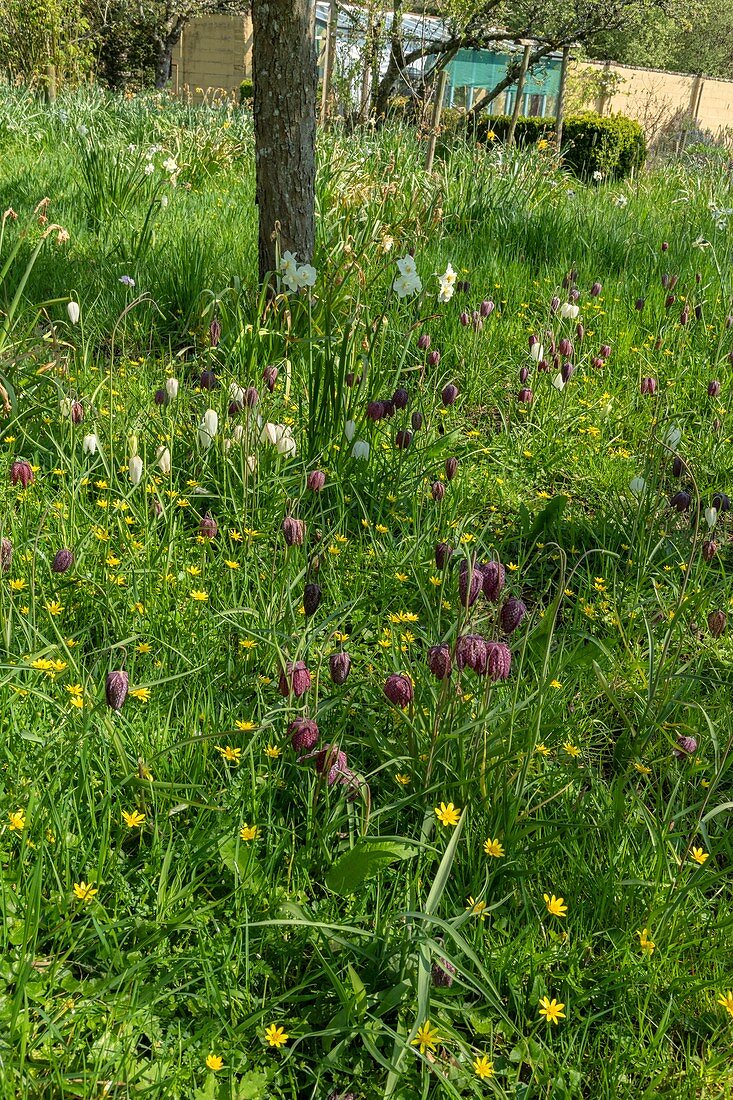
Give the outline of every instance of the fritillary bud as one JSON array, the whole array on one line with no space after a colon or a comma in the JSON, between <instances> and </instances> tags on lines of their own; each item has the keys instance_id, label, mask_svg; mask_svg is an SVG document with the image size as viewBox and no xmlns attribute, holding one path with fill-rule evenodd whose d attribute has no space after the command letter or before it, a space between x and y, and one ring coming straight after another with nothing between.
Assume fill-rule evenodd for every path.
<instances>
[{"instance_id":1,"label":"fritillary bud","mask_svg":"<svg viewBox=\"0 0 733 1100\"><path fill-rule=\"evenodd\" d=\"M429 366L435 367L439 365L441 357L440 350L434 349L428 353L427 359Z\"/></svg>"},{"instance_id":2,"label":"fritillary bud","mask_svg":"<svg viewBox=\"0 0 733 1100\"><path fill-rule=\"evenodd\" d=\"M307 488L313 492L319 492L324 488L326 481L326 474L320 470L315 470L308 474L307 483Z\"/></svg>"},{"instance_id":3,"label":"fritillary bud","mask_svg":"<svg viewBox=\"0 0 733 1100\"><path fill-rule=\"evenodd\" d=\"M288 662L285 670L281 670L278 684L279 692L284 697L288 697L291 693L297 698L301 698L311 687L311 676L304 662L298 661L294 663Z\"/></svg>"},{"instance_id":4,"label":"fritillary bud","mask_svg":"<svg viewBox=\"0 0 733 1100\"><path fill-rule=\"evenodd\" d=\"M714 610L708 615L707 622L709 631L713 638L717 638L721 636L725 629L727 622L727 615L721 610Z\"/></svg>"},{"instance_id":5,"label":"fritillary bud","mask_svg":"<svg viewBox=\"0 0 733 1100\"><path fill-rule=\"evenodd\" d=\"M306 616L309 617L315 614L321 601L322 595L321 587L316 583L309 583L305 585L304 594L304 607Z\"/></svg>"},{"instance_id":6,"label":"fritillary bud","mask_svg":"<svg viewBox=\"0 0 733 1100\"><path fill-rule=\"evenodd\" d=\"M207 512L201 518L199 524L199 533L203 538L214 539L218 533L218 524L214 516Z\"/></svg>"},{"instance_id":7,"label":"fritillary bud","mask_svg":"<svg viewBox=\"0 0 733 1100\"><path fill-rule=\"evenodd\" d=\"M431 496L434 501L439 503L444 499L446 490L444 483L440 481L435 481L431 486Z\"/></svg>"},{"instance_id":8,"label":"fritillary bud","mask_svg":"<svg viewBox=\"0 0 733 1100\"><path fill-rule=\"evenodd\" d=\"M437 569L444 569L449 561L454 551L450 545L440 541L435 547L434 554Z\"/></svg>"},{"instance_id":9,"label":"fritillary bud","mask_svg":"<svg viewBox=\"0 0 733 1100\"><path fill-rule=\"evenodd\" d=\"M3 537L0 541L0 572L7 573L10 569L12 563L13 551L13 545L9 538Z\"/></svg>"},{"instance_id":10,"label":"fritillary bud","mask_svg":"<svg viewBox=\"0 0 733 1100\"><path fill-rule=\"evenodd\" d=\"M437 679L444 680L451 676L452 668L452 664L450 647L445 644L442 644L430 647L427 657L427 664L430 671Z\"/></svg>"},{"instance_id":11,"label":"fritillary bud","mask_svg":"<svg viewBox=\"0 0 733 1100\"><path fill-rule=\"evenodd\" d=\"M441 395L442 402L444 406L452 406L456 400L459 392L457 387L454 384L450 383L443 388Z\"/></svg>"},{"instance_id":12,"label":"fritillary bud","mask_svg":"<svg viewBox=\"0 0 733 1100\"><path fill-rule=\"evenodd\" d=\"M459 594L462 607L467 608L473 605L481 592L483 583L483 574L480 568L474 563L469 563L464 559L461 563L459 573Z\"/></svg>"},{"instance_id":13,"label":"fritillary bud","mask_svg":"<svg viewBox=\"0 0 733 1100\"><path fill-rule=\"evenodd\" d=\"M422 333L418 338L417 347L421 350L427 351L430 347L431 341L430 335L426 333Z\"/></svg>"},{"instance_id":14,"label":"fritillary bud","mask_svg":"<svg viewBox=\"0 0 733 1100\"><path fill-rule=\"evenodd\" d=\"M63 548L58 550L53 559L51 566L53 573L63 574L68 571L73 565L75 560L72 551L66 548Z\"/></svg>"},{"instance_id":15,"label":"fritillary bud","mask_svg":"<svg viewBox=\"0 0 733 1100\"><path fill-rule=\"evenodd\" d=\"M712 380L708 385L707 393L711 397L716 398L720 395L721 391L721 384L719 380Z\"/></svg>"},{"instance_id":16,"label":"fritillary bud","mask_svg":"<svg viewBox=\"0 0 733 1100\"><path fill-rule=\"evenodd\" d=\"M449 457L445 463L445 473L448 481L452 481L457 471L458 463L456 457Z\"/></svg>"},{"instance_id":17,"label":"fritillary bud","mask_svg":"<svg viewBox=\"0 0 733 1100\"><path fill-rule=\"evenodd\" d=\"M398 410L404 410L407 406L409 399L408 391L403 387L398 387L395 391L392 397L392 401Z\"/></svg>"},{"instance_id":18,"label":"fritillary bud","mask_svg":"<svg viewBox=\"0 0 733 1100\"><path fill-rule=\"evenodd\" d=\"M694 737L681 734L677 736L677 746L673 751L675 756L680 759L684 759L696 752L698 746L698 742Z\"/></svg>"},{"instance_id":19,"label":"fritillary bud","mask_svg":"<svg viewBox=\"0 0 733 1100\"><path fill-rule=\"evenodd\" d=\"M285 541L288 546L299 545L303 545L305 534L305 525L303 521L289 516L283 520L282 527L283 534Z\"/></svg>"},{"instance_id":20,"label":"fritillary bud","mask_svg":"<svg viewBox=\"0 0 733 1100\"><path fill-rule=\"evenodd\" d=\"M329 669L332 682L338 686L342 686L346 681L350 673L351 665L351 659L349 654L343 650L332 654L329 658Z\"/></svg>"},{"instance_id":21,"label":"fritillary bud","mask_svg":"<svg viewBox=\"0 0 733 1100\"><path fill-rule=\"evenodd\" d=\"M263 370L263 381L271 394L274 390L278 375L278 368L273 365L267 365Z\"/></svg>"},{"instance_id":22,"label":"fritillary bud","mask_svg":"<svg viewBox=\"0 0 733 1100\"><path fill-rule=\"evenodd\" d=\"M498 602L501 593L504 587L505 581L505 568L500 562L492 560L479 566L482 578L482 587L484 596L492 603Z\"/></svg>"}]
</instances>

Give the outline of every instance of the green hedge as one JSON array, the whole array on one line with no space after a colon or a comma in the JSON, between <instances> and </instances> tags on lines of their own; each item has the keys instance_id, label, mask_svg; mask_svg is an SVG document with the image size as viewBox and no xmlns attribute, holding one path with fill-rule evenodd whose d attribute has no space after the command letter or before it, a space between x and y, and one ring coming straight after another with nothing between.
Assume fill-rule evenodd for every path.
<instances>
[{"instance_id":1,"label":"green hedge","mask_svg":"<svg viewBox=\"0 0 733 1100\"><path fill-rule=\"evenodd\" d=\"M241 82L239 89L239 104L243 106L252 104L253 96L253 83L251 79L246 79Z\"/></svg>"},{"instance_id":2,"label":"green hedge","mask_svg":"<svg viewBox=\"0 0 733 1100\"><path fill-rule=\"evenodd\" d=\"M580 178L590 179L599 171L604 179L623 179L642 167L646 158L646 143L643 129L639 123L622 115L601 116L591 111L566 116L563 129L563 163ZM519 117L515 133L515 141L520 145L534 144L541 140L552 140L555 128L555 120L551 118ZM486 142L488 134L492 132L498 140L504 140L509 130L511 118L503 116L483 116L474 127L477 140Z\"/></svg>"}]
</instances>

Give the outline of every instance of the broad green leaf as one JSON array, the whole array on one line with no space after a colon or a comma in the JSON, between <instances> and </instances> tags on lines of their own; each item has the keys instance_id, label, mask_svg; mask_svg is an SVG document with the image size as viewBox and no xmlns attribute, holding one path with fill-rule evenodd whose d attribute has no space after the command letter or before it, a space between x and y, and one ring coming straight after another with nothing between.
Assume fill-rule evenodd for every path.
<instances>
[{"instance_id":1,"label":"broad green leaf","mask_svg":"<svg viewBox=\"0 0 733 1100\"><path fill-rule=\"evenodd\" d=\"M341 896L352 894L367 879L372 877L384 868L394 862L410 858L415 854L416 848L407 842L391 841L360 837L352 848L337 859L328 872L325 882L328 889Z\"/></svg>"}]
</instances>

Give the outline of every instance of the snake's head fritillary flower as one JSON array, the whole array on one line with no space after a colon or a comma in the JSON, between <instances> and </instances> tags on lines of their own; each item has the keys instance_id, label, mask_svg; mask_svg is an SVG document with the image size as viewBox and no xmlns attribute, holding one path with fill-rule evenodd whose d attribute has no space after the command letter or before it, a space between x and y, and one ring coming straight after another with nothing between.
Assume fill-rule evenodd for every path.
<instances>
[{"instance_id":1,"label":"snake's head fritillary flower","mask_svg":"<svg viewBox=\"0 0 733 1100\"><path fill-rule=\"evenodd\" d=\"M485 675L487 671L487 643L482 636L475 634L468 634L458 638L455 651L456 662L459 670L468 667L478 675Z\"/></svg>"},{"instance_id":2,"label":"snake's head fritillary flower","mask_svg":"<svg viewBox=\"0 0 733 1100\"><path fill-rule=\"evenodd\" d=\"M434 986L450 988L452 986L456 972L456 968L448 959L441 957L432 965L431 972L432 983Z\"/></svg>"},{"instance_id":3,"label":"snake's head fritillary flower","mask_svg":"<svg viewBox=\"0 0 733 1100\"><path fill-rule=\"evenodd\" d=\"M684 759L692 755L697 751L698 743L695 737L680 734L677 738L677 745L673 751L675 756L680 759Z\"/></svg>"},{"instance_id":4,"label":"snake's head fritillary flower","mask_svg":"<svg viewBox=\"0 0 733 1100\"><path fill-rule=\"evenodd\" d=\"M522 385L527 382L529 378L529 369L526 367L522 367L519 372L519 380Z\"/></svg>"},{"instance_id":5,"label":"snake's head fritillary flower","mask_svg":"<svg viewBox=\"0 0 733 1100\"><path fill-rule=\"evenodd\" d=\"M432 349L428 354L427 358L428 364L432 367L436 367L440 364L441 355L440 351L436 349Z\"/></svg>"},{"instance_id":6,"label":"snake's head fritillary flower","mask_svg":"<svg viewBox=\"0 0 733 1100\"><path fill-rule=\"evenodd\" d=\"M482 318L487 318L492 314L495 308L495 304L492 300L488 299L481 302L479 309L480 314Z\"/></svg>"},{"instance_id":7,"label":"snake's head fritillary flower","mask_svg":"<svg viewBox=\"0 0 733 1100\"><path fill-rule=\"evenodd\" d=\"M480 568L472 559L471 563L465 559L461 563L459 570L459 595L462 606L467 609L473 605L481 592L483 584L483 574Z\"/></svg>"},{"instance_id":8,"label":"snake's head fritillary flower","mask_svg":"<svg viewBox=\"0 0 733 1100\"><path fill-rule=\"evenodd\" d=\"M395 444L398 449L408 449L412 441L412 431L405 429L401 429L396 433Z\"/></svg>"},{"instance_id":9,"label":"snake's head fritillary flower","mask_svg":"<svg viewBox=\"0 0 733 1100\"><path fill-rule=\"evenodd\" d=\"M214 516L207 511L201 518L199 524L199 532L202 537L208 539L215 539L218 533L218 523Z\"/></svg>"},{"instance_id":10,"label":"snake's head fritillary flower","mask_svg":"<svg viewBox=\"0 0 733 1100\"><path fill-rule=\"evenodd\" d=\"M482 587L484 596L492 603L497 603L505 584L505 567L498 561L493 560L479 565L482 578Z\"/></svg>"},{"instance_id":11,"label":"snake's head fritillary flower","mask_svg":"<svg viewBox=\"0 0 733 1100\"><path fill-rule=\"evenodd\" d=\"M220 341L222 330L222 326L218 317L214 317L210 323L209 330L210 343L211 347L217 347Z\"/></svg>"},{"instance_id":12,"label":"snake's head fritillary flower","mask_svg":"<svg viewBox=\"0 0 733 1100\"><path fill-rule=\"evenodd\" d=\"M179 381L174 377L169 377L165 383L165 389L171 401L175 400L179 391Z\"/></svg>"},{"instance_id":13,"label":"snake's head fritillary flower","mask_svg":"<svg viewBox=\"0 0 733 1100\"><path fill-rule=\"evenodd\" d=\"M725 629L727 622L727 615L721 610L715 610L709 613L707 620L708 629L713 638L717 638L721 636Z\"/></svg>"},{"instance_id":14,"label":"snake's head fritillary flower","mask_svg":"<svg viewBox=\"0 0 733 1100\"><path fill-rule=\"evenodd\" d=\"M526 606L522 600L514 597L509 597L502 606L500 614L500 622L503 632L508 635L512 634L518 628L525 617L527 612Z\"/></svg>"},{"instance_id":15,"label":"snake's head fritillary flower","mask_svg":"<svg viewBox=\"0 0 733 1100\"><path fill-rule=\"evenodd\" d=\"M57 551L53 559L51 566L53 572L60 574L67 572L74 565L74 556L71 550L67 548L62 548Z\"/></svg>"},{"instance_id":16,"label":"snake's head fritillary flower","mask_svg":"<svg viewBox=\"0 0 733 1100\"><path fill-rule=\"evenodd\" d=\"M457 459L454 457L448 457L445 462L445 473L447 481L452 481L457 471L458 463Z\"/></svg>"},{"instance_id":17,"label":"snake's head fritillary flower","mask_svg":"<svg viewBox=\"0 0 733 1100\"><path fill-rule=\"evenodd\" d=\"M311 582L305 585L303 603L306 616L310 617L315 614L320 604L322 596L322 590L319 584Z\"/></svg>"},{"instance_id":18,"label":"snake's head fritillary flower","mask_svg":"<svg viewBox=\"0 0 733 1100\"><path fill-rule=\"evenodd\" d=\"M287 515L283 521L282 526L283 535L287 546L299 546L303 544L305 535L305 525L303 521Z\"/></svg>"},{"instance_id":19,"label":"snake's head fritillary flower","mask_svg":"<svg viewBox=\"0 0 733 1100\"><path fill-rule=\"evenodd\" d=\"M602 290L602 284L597 281L592 284L590 291L590 297L596 297L600 295Z\"/></svg>"},{"instance_id":20,"label":"snake's head fritillary flower","mask_svg":"<svg viewBox=\"0 0 733 1100\"><path fill-rule=\"evenodd\" d=\"M123 670L116 670L108 673L106 678L105 687L105 695L107 704L113 711L119 711L122 707L128 694L129 686L129 678L127 673Z\"/></svg>"},{"instance_id":21,"label":"snake's head fritillary flower","mask_svg":"<svg viewBox=\"0 0 733 1100\"><path fill-rule=\"evenodd\" d=\"M487 671L492 680L496 681L508 679L511 671L511 663L512 659L510 650L503 642L487 642Z\"/></svg>"},{"instance_id":22,"label":"snake's head fritillary flower","mask_svg":"<svg viewBox=\"0 0 733 1100\"><path fill-rule=\"evenodd\" d=\"M318 774L326 776L327 785L332 786L335 782L352 778L348 768L346 754L335 745L330 744L325 746L314 754L314 764Z\"/></svg>"},{"instance_id":23,"label":"snake's head fritillary flower","mask_svg":"<svg viewBox=\"0 0 733 1100\"><path fill-rule=\"evenodd\" d=\"M449 561L454 551L450 545L444 542L440 542L435 545L434 555L436 567L441 570L445 568Z\"/></svg>"},{"instance_id":24,"label":"snake's head fritillary flower","mask_svg":"<svg viewBox=\"0 0 733 1100\"><path fill-rule=\"evenodd\" d=\"M24 489L36 479L30 463L24 459L16 459L11 466L11 482L13 486L20 484Z\"/></svg>"},{"instance_id":25,"label":"snake's head fritillary flower","mask_svg":"<svg viewBox=\"0 0 733 1100\"><path fill-rule=\"evenodd\" d=\"M201 390L210 391L214 389L218 386L218 380L214 371L206 368L205 370L201 372L199 382Z\"/></svg>"},{"instance_id":26,"label":"snake's head fritillary flower","mask_svg":"<svg viewBox=\"0 0 733 1100\"><path fill-rule=\"evenodd\" d=\"M404 410L407 406L409 399L408 391L403 387L399 387L395 390L391 400L397 410Z\"/></svg>"},{"instance_id":27,"label":"snake's head fritillary flower","mask_svg":"<svg viewBox=\"0 0 733 1100\"><path fill-rule=\"evenodd\" d=\"M444 499L446 490L444 483L440 481L435 481L431 486L431 496L434 501L439 503Z\"/></svg>"},{"instance_id":28,"label":"snake's head fritillary flower","mask_svg":"<svg viewBox=\"0 0 733 1100\"><path fill-rule=\"evenodd\" d=\"M427 657L427 662L430 672L439 680L444 680L450 677L452 670L452 663L450 647L446 644L441 644L430 647Z\"/></svg>"},{"instance_id":29,"label":"snake's head fritillary flower","mask_svg":"<svg viewBox=\"0 0 733 1100\"><path fill-rule=\"evenodd\" d=\"M76 325L78 323L80 316L80 307L78 302L72 300L68 302L66 309L67 309L67 314L72 325Z\"/></svg>"},{"instance_id":30,"label":"snake's head fritillary flower","mask_svg":"<svg viewBox=\"0 0 733 1100\"><path fill-rule=\"evenodd\" d=\"M691 502L691 494L688 492L683 490L674 494L670 499L670 506L680 513L681 513L689 509Z\"/></svg>"},{"instance_id":31,"label":"snake's head fritillary flower","mask_svg":"<svg viewBox=\"0 0 733 1100\"><path fill-rule=\"evenodd\" d=\"M12 541L6 537L0 538L0 572L7 573L11 568L13 553L13 548Z\"/></svg>"},{"instance_id":32,"label":"snake's head fritillary flower","mask_svg":"<svg viewBox=\"0 0 733 1100\"><path fill-rule=\"evenodd\" d=\"M718 380L712 380L708 385L708 395L711 397L718 397L721 392L721 382Z\"/></svg>"},{"instance_id":33,"label":"snake's head fritillary flower","mask_svg":"<svg viewBox=\"0 0 733 1100\"><path fill-rule=\"evenodd\" d=\"M410 679L406 676L401 674L392 674L387 677L383 687L383 691L388 700L397 706L404 709L412 702L414 695L412 683Z\"/></svg>"},{"instance_id":34,"label":"snake's head fritillary flower","mask_svg":"<svg viewBox=\"0 0 733 1100\"><path fill-rule=\"evenodd\" d=\"M332 682L338 686L342 686L348 678L351 666L351 657L346 651L340 651L330 655L329 660L329 670Z\"/></svg>"},{"instance_id":35,"label":"snake's head fritillary flower","mask_svg":"<svg viewBox=\"0 0 733 1100\"><path fill-rule=\"evenodd\" d=\"M274 390L278 376L278 368L274 365L270 364L265 366L263 370L263 381L271 394Z\"/></svg>"},{"instance_id":36,"label":"snake's head fritillary flower","mask_svg":"<svg viewBox=\"0 0 733 1100\"><path fill-rule=\"evenodd\" d=\"M411 413L411 426L413 431L417 431L421 429L424 421L423 415L420 411L416 410Z\"/></svg>"},{"instance_id":37,"label":"snake's head fritillary flower","mask_svg":"<svg viewBox=\"0 0 733 1100\"><path fill-rule=\"evenodd\" d=\"M441 392L441 399L444 406L452 406L455 402L458 396L459 391L456 385L452 383L448 383Z\"/></svg>"},{"instance_id":38,"label":"snake's head fritillary flower","mask_svg":"<svg viewBox=\"0 0 733 1100\"><path fill-rule=\"evenodd\" d=\"M324 488L326 481L326 474L320 470L314 470L309 473L307 479L307 488L312 492L319 492Z\"/></svg>"},{"instance_id":39,"label":"snake's head fritillary flower","mask_svg":"<svg viewBox=\"0 0 733 1100\"><path fill-rule=\"evenodd\" d=\"M710 539L704 541L702 547L702 557L705 562L708 563L716 556L718 549L718 543L714 540Z\"/></svg>"},{"instance_id":40,"label":"snake's head fritillary flower","mask_svg":"<svg viewBox=\"0 0 733 1100\"><path fill-rule=\"evenodd\" d=\"M300 753L309 752L313 749L318 742L320 735L318 725L314 720L303 717L298 717L291 722L288 728L288 733L291 739L291 743L295 751Z\"/></svg>"},{"instance_id":41,"label":"snake's head fritillary flower","mask_svg":"<svg viewBox=\"0 0 733 1100\"><path fill-rule=\"evenodd\" d=\"M654 395L657 391L657 379L648 376L643 378L640 383L640 393L644 396L649 396Z\"/></svg>"},{"instance_id":42,"label":"snake's head fritillary flower","mask_svg":"<svg viewBox=\"0 0 733 1100\"><path fill-rule=\"evenodd\" d=\"M378 400L368 402L366 413L367 418L375 423L384 418L385 414L385 402Z\"/></svg>"},{"instance_id":43,"label":"snake's head fritillary flower","mask_svg":"<svg viewBox=\"0 0 733 1100\"><path fill-rule=\"evenodd\" d=\"M519 390L518 397L519 403L528 404L532 403L534 396L532 389L528 387L524 387Z\"/></svg>"},{"instance_id":44,"label":"snake's head fritillary flower","mask_svg":"<svg viewBox=\"0 0 733 1100\"><path fill-rule=\"evenodd\" d=\"M291 693L298 699L308 692L311 686L311 675L303 661L287 662L286 669L281 670L279 677L279 692L284 697L288 697Z\"/></svg>"},{"instance_id":45,"label":"snake's head fritillary flower","mask_svg":"<svg viewBox=\"0 0 733 1100\"><path fill-rule=\"evenodd\" d=\"M422 333L418 338L417 342L417 346L419 350L427 351L430 347L431 341L430 335L426 333Z\"/></svg>"},{"instance_id":46,"label":"snake's head fritillary flower","mask_svg":"<svg viewBox=\"0 0 733 1100\"><path fill-rule=\"evenodd\" d=\"M730 511L731 503L727 494L723 493L715 493L712 498L712 505L718 512L723 513Z\"/></svg>"},{"instance_id":47,"label":"snake's head fritillary flower","mask_svg":"<svg viewBox=\"0 0 733 1100\"><path fill-rule=\"evenodd\" d=\"M170 400L169 394L165 388L160 388L155 391L154 398L155 404L159 406L164 406L169 404Z\"/></svg>"},{"instance_id":48,"label":"snake's head fritillary flower","mask_svg":"<svg viewBox=\"0 0 733 1100\"><path fill-rule=\"evenodd\" d=\"M683 461L681 457L677 455L673 458L672 467L672 472L674 477L678 478L682 475L684 467Z\"/></svg>"}]
</instances>

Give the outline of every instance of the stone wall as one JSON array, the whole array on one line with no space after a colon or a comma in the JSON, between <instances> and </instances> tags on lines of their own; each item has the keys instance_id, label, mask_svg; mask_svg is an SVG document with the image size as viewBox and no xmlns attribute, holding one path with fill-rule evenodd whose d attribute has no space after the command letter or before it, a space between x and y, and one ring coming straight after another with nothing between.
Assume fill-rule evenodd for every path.
<instances>
[{"instance_id":1,"label":"stone wall","mask_svg":"<svg viewBox=\"0 0 733 1100\"><path fill-rule=\"evenodd\" d=\"M242 81L252 75L252 28L250 16L210 15L192 21L184 29L178 46L174 52L172 62L172 85L177 94L190 96L194 101L200 101L206 96L223 92L237 95Z\"/></svg>"}]
</instances>

